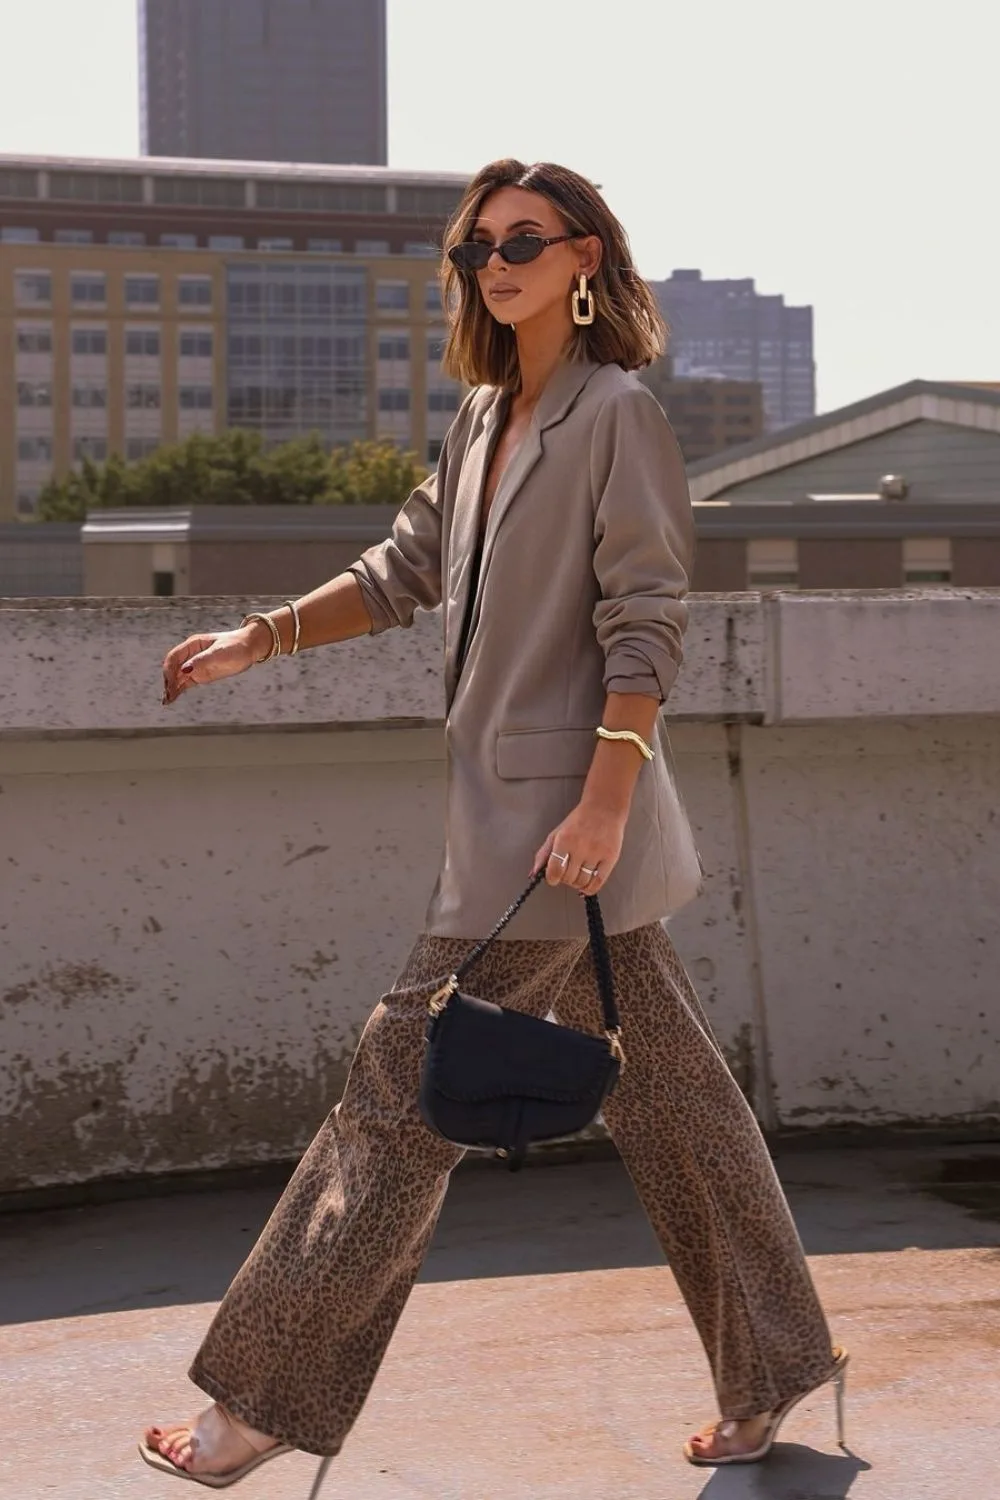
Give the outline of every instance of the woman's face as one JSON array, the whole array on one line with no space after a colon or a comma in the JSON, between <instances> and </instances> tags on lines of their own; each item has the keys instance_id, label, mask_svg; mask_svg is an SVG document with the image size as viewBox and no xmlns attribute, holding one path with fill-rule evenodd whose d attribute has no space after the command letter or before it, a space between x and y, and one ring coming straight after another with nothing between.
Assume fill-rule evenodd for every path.
<instances>
[{"instance_id":1,"label":"woman's face","mask_svg":"<svg viewBox=\"0 0 1000 1500\"><path fill-rule=\"evenodd\" d=\"M593 275L600 262L601 243L597 236L586 236L547 246L535 260L521 264L507 264L495 250L484 269L475 273L482 298L494 318L505 325L522 325L559 307L569 322L571 315L570 297L580 274ZM522 233L548 238L567 234L567 227L552 204L542 195L523 188L505 187L490 194L484 201L470 238L497 245Z\"/></svg>"}]
</instances>

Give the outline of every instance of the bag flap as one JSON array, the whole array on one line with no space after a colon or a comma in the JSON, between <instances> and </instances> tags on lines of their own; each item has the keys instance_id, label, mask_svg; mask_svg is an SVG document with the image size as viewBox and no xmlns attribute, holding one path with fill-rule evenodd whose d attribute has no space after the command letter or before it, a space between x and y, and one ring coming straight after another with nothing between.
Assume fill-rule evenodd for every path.
<instances>
[{"instance_id":1,"label":"bag flap","mask_svg":"<svg viewBox=\"0 0 1000 1500\"><path fill-rule=\"evenodd\" d=\"M582 1101L601 1091L615 1063L606 1040L510 1010L476 998L455 994L437 1021L428 1052L428 1067L434 1087L449 1099L466 1102L515 1097L523 1097L560 1102Z\"/></svg>"}]
</instances>

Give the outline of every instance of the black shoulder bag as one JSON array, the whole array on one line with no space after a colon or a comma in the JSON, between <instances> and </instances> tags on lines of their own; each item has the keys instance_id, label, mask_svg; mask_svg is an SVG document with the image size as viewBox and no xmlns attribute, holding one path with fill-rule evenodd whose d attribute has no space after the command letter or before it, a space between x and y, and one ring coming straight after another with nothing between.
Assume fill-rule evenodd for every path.
<instances>
[{"instance_id":1,"label":"black shoulder bag","mask_svg":"<svg viewBox=\"0 0 1000 1500\"><path fill-rule=\"evenodd\" d=\"M604 1036L592 1035L461 993L459 985L545 876L542 868L502 917L490 935L476 946L429 1002L430 1017L420 1090L420 1110L426 1125L447 1139L464 1147L490 1148L514 1170L520 1167L529 1144L570 1135L588 1126L615 1085L624 1062L609 953L597 896L584 896L590 940L603 1014Z\"/></svg>"}]
</instances>

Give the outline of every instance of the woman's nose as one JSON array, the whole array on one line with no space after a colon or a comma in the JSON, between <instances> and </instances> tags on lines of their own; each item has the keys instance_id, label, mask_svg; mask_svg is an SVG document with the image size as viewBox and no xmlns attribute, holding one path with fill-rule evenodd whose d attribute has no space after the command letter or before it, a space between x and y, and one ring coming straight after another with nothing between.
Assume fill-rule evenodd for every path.
<instances>
[{"instance_id":1,"label":"woman's nose","mask_svg":"<svg viewBox=\"0 0 1000 1500\"><path fill-rule=\"evenodd\" d=\"M488 268L494 271L505 266L506 264L499 252L499 248L495 246L490 255L488 262Z\"/></svg>"}]
</instances>

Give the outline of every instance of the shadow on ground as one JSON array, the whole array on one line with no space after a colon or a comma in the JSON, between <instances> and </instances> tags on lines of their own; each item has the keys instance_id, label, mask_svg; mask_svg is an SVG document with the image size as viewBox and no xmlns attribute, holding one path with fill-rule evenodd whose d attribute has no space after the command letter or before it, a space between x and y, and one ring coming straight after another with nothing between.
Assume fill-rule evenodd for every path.
<instances>
[{"instance_id":1,"label":"shadow on ground","mask_svg":"<svg viewBox=\"0 0 1000 1500\"><path fill-rule=\"evenodd\" d=\"M845 1500L859 1474L869 1471L872 1465L852 1454L828 1455L797 1444L779 1444L764 1466L732 1466L715 1470L697 1500Z\"/></svg>"},{"instance_id":2,"label":"shadow on ground","mask_svg":"<svg viewBox=\"0 0 1000 1500\"><path fill-rule=\"evenodd\" d=\"M18 1323L218 1300L263 1226L277 1196L277 1189L226 1189L86 1207L0 1216L0 1322ZM421 1280L433 1282L652 1266L664 1259L618 1161L530 1168L516 1176L489 1164L456 1175ZM1000 1151L995 1147L970 1148L795 1151L780 1154L777 1163L808 1253L815 1255L921 1249L1000 1247ZM971 1196L962 1192L963 1179L971 1182Z\"/></svg>"}]
</instances>

